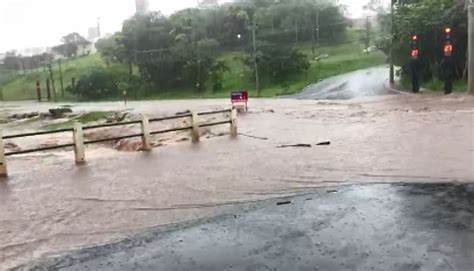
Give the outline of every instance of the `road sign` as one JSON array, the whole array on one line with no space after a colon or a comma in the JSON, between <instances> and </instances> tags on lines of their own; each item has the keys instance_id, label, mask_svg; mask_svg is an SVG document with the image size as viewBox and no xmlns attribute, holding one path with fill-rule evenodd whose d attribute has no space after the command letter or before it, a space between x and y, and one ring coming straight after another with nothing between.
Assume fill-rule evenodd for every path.
<instances>
[{"instance_id":1,"label":"road sign","mask_svg":"<svg viewBox=\"0 0 474 271\"><path fill-rule=\"evenodd\" d=\"M248 111L248 100L249 98L248 91L233 91L231 94L231 102L234 108L244 106L245 110ZM244 105L245 103L245 107Z\"/></svg>"}]
</instances>

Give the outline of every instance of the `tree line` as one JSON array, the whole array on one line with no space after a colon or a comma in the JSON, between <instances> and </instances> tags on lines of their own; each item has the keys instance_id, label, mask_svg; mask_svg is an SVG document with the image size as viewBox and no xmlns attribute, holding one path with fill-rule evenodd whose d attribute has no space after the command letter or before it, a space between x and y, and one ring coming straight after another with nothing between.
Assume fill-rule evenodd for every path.
<instances>
[{"instance_id":1,"label":"tree line","mask_svg":"<svg viewBox=\"0 0 474 271\"><path fill-rule=\"evenodd\" d=\"M293 0L286 1L264 0L242 0L220 5L209 5L181 10L169 16L165 16L159 12L152 12L145 14L137 14L123 23L122 31L116 33L111 37L97 41L96 47L106 63L122 63L129 66L129 88L136 88L138 84L145 84L154 91L174 89L193 88L198 92L208 88L217 91L222 89L224 74L231 69L226 62L219 58L220 53L228 51L237 51L244 52L239 60L247 67L246 79L254 80L257 65L263 82L276 82L283 81L294 74L306 71L310 65L306 57L293 46L300 42L328 42L335 43L344 39L348 22L339 8L325 1L315 1ZM134 73L134 67L138 67L138 74Z\"/></svg>"}]
</instances>

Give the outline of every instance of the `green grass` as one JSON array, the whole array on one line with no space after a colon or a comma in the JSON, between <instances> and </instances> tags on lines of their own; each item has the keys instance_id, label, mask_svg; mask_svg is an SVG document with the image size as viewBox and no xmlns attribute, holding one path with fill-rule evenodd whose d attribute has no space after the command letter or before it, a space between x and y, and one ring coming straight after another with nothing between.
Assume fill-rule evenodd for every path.
<instances>
[{"instance_id":1,"label":"green grass","mask_svg":"<svg viewBox=\"0 0 474 271\"><path fill-rule=\"evenodd\" d=\"M444 92L444 82L439 80L435 80L435 81L424 82L421 84L421 88L424 88L431 91L440 92ZM453 90L456 92L466 92L468 87L467 85L467 81L465 80L458 80L453 82ZM401 87L406 90L411 90L412 87L410 79L403 77L401 81Z\"/></svg>"},{"instance_id":2,"label":"green grass","mask_svg":"<svg viewBox=\"0 0 474 271\"><path fill-rule=\"evenodd\" d=\"M265 97L293 94L298 92L308 85L331 76L369 67L384 64L386 57L380 52L373 52L369 54L362 53L363 45L355 42L338 45L322 45L316 49L315 56L325 53L331 56L318 62L314 60L310 43L299 44L297 48L308 56L311 64L308 72L295 75L280 83L271 83L262 78L261 83L261 89L260 96ZM177 99L200 98L219 98L228 97L230 92L234 90L248 90L251 96L256 96L255 83L252 79L251 71L240 61L244 56L244 52L226 52L221 54L220 59L225 60L232 72L224 74L223 90L213 93L209 83L207 89L197 95L194 89L181 89L154 91L139 91L138 99ZM0 76L0 86L3 90L4 100L27 100L36 99L35 80L39 78L43 82L50 75L42 71L25 74L16 74L4 76L3 82ZM63 77L64 87L70 84L72 78L78 79L83 72L92 67L100 66L105 67L105 62L101 59L99 54L95 54L63 62ZM75 97L66 92L63 98L60 94L60 86L58 76L58 66L54 65L56 91L60 101L76 101ZM127 70L126 65L114 64L109 67L123 72ZM348 38L355 40L355 30L348 32ZM134 98L134 91L129 91L129 97ZM120 100L121 97L106 99L109 100ZM43 93L45 88L43 83Z\"/></svg>"},{"instance_id":3,"label":"green grass","mask_svg":"<svg viewBox=\"0 0 474 271\"><path fill-rule=\"evenodd\" d=\"M307 55L310 60L311 65L307 73L296 75L282 83L278 84L270 84L263 80L261 83L261 96L264 97L293 94L300 91L309 84L336 75L373 66L384 64L386 58L382 52L374 52L367 54L362 54L363 46L356 43L350 43L348 44L329 46L323 46L316 49L315 56L325 53L330 55L329 59L324 59L318 62L313 60L311 44L303 44L298 46L299 50ZM213 93L207 89L201 96L206 98L223 97L228 97L230 90L239 90L246 89L250 91L250 95L256 96L255 83L248 79L249 70L243 64L239 59L244 55L240 52L231 52L220 56L228 64L232 71L224 75L224 92Z\"/></svg>"},{"instance_id":4,"label":"green grass","mask_svg":"<svg viewBox=\"0 0 474 271\"><path fill-rule=\"evenodd\" d=\"M52 130L71 128L73 127L75 121L79 121L83 124L91 123L92 122L96 122L100 120L106 119L112 113L108 112L96 111L92 111L69 120L64 122L50 124L43 126L43 129L51 131Z\"/></svg>"},{"instance_id":5,"label":"green grass","mask_svg":"<svg viewBox=\"0 0 474 271\"><path fill-rule=\"evenodd\" d=\"M29 71L25 74L21 71L13 73L0 75L0 87L2 90L4 100L33 100L37 99L36 88L36 80L41 80L42 99L46 100L46 79L49 78L49 70L42 67L39 70ZM71 78L79 79L82 73L93 67L105 67L107 66L98 53L92 55L79 57L74 59L63 61L62 65L63 77L63 84L64 88L71 84ZM69 93L65 91L62 98L59 75L59 66L56 62L52 67L55 83L56 93L58 100L75 100L75 98ZM127 67L125 65L113 64L109 68L123 71L127 71ZM52 99L54 99L54 93L52 93Z\"/></svg>"},{"instance_id":6,"label":"green grass","mask_svg":"<svg viewBox=\"0 0 474 271\"><path fill-rule=\"evenodd\" d=\"M430 90L437 91L444 91L444 83L443 81L435 80L437 81L433 81L422 84L422 87ZM459 92L466 92L467 90L467 81L465 80L458 80L453 83L453 87L454 91Z\"/></svg>"}]
</instances>

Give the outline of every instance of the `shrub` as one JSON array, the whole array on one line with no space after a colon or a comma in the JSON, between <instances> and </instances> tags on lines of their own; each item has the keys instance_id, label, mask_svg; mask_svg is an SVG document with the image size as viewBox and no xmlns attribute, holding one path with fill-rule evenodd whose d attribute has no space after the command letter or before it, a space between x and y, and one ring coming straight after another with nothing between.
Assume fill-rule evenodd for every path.
<instances>
[{"instance_id":1,"label":"shrub","mask_svg":"<svg viewBox=\"0 0 474 271\"><path fill-rule=\"evenodd\" d=\"M96 67L89 70L85 73L81 75L74 89L70 88L67 88L68 91L82 99L87 100L93 100L106 98L111 97L115 97L119 95L118 82L120 79L120 74L111 71L101 67Z\"/></svg>"}]
</instances>

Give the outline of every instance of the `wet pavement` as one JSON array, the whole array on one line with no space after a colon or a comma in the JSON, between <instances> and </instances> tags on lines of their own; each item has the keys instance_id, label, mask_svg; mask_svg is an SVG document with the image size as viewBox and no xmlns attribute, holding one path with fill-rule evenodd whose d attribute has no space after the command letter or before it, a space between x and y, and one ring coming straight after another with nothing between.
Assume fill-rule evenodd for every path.
<instances>
[{"instance_id":1,"label":"wet pavement","mask_svg":"<svg viewBox=\"0 0 474 271\"><path fill-rule=\"evenodd\" d=\"M418 270L443 271L448 270L471 271L474 265L474 184L374 184L343 186L335 188L321 188L300 196L239 205L239 209L223 216L153 229L124 241L102 246L84 249L23 267L35 270L387 270L405 271Z\"/></svg>"}]
</instances>

